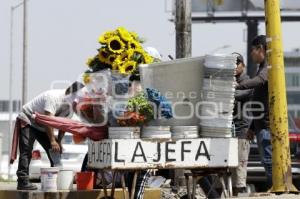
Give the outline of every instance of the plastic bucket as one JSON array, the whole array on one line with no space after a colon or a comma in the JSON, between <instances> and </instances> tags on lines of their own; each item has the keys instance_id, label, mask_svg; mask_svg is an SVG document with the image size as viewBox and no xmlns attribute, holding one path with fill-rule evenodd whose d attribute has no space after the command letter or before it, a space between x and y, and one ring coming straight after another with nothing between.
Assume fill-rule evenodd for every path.
<instances>
[{"instance_id":1,"label":"plastic bucket","mask_svg":"<svg viewBox=\"0 0 300 199\"><path fill-rule=\"evenodd\" d=\"M94 172L79 172L76 174L76 178L77 190L93 190L94 180Z\"/></svg>"},{"instance_id":2,"label":"plastic bucket","mask_svg":"<svg viewBox=\"0 0 300 199\"><path fill-rule=\"evenodd\" d=\"M145 138L162 139L170 139L171 137L171 135L170 126L144 126L142 130L142 136L140 137Z\"/></svg>"},{"instance_id":3,"label":"plastic bucket","mask_svg":"<svg viewBox=\"0 0 300 199\"><path fill-rule=\"evenodd\" d=\"M172 138L179 139L185 139L183 138L189 139L194 138L198 138L199 136L198 132L199 130L198 126L172 126L171 128Z\"/></svg>"},{"instance_id":4,"label":"plastic bucket","mask_svg":"<svg viewBox=\"0 0 300 199\"><path fill-rule=\"evenodd\" d=\"M60 170L58 174L57 182L57 186L59 190L71 190L73 186L73 170Z\"/></svg>"},{"instance_id":5,"label":"plastic bucket","mask_svg":"<svg viewBox=\"0 0 300 199\"><path fill-rule=\"evenodd\" d=\"M109 127L109 139L135 139L140 138L140 127Z\"/></svg>"},{"instance_id":6,"label":"plastic bucket","mask_svg":"<svg viewBox=\"0 0 300 199\"><path fill-rule=\"evenodd\" d=\"M59 168L57 167L48 167L46 168L42 168L40 169L41 173L41 187L42 191L57 191L57 179Z\"/></svg>"}]
</instances>

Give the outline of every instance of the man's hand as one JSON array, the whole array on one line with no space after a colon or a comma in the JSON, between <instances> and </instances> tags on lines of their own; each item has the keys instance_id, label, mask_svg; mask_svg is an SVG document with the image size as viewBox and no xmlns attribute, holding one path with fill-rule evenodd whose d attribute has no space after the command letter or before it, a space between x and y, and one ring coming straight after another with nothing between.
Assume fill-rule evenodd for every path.
<instances>
[{"instance_id":1,"label":"man's hand","mask_svg":"<svg viewBox=\"0 0 300 199\"><path fill-rule=\"evenodd\" d=\"M53 151L57 153L60 152L61 152L61 147L60 146L56 141L52 141L51 143L51 147Z\"/></svg>"},{"instance_id":2,"label":"man's hand","mask_svg":"<svg viewBox=\"0 0 300 199\"><path fill-rule=\"evenodd\" d=\"M250 129L248 129L247 134L246 136L248 140L253 140L255 135L255 132Z\"/></svg>"},{"instance_id":3,"label":"man's hand","mask_svg":"<svg viewBox=\"0 0 300 199\"><path fill-rule=\"evenodd\" d=\"M233 83L234 88L235 88L239 85L236 81L234 82Z\"/></svg>"}]
</instances>

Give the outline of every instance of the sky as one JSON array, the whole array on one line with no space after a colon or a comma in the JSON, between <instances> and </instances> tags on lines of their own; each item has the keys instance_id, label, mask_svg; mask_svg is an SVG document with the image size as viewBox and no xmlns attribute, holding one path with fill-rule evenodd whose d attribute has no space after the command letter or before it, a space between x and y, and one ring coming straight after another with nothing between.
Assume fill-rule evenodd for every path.
<instances>
[{"instance_id":1,"label":"sky","mask_svg":"<svg viewBox=\"0 0 300 199\"><path fill-rule=\"evenodd\" d=\"M100 34L108 30L112 30L120 26L124 26L131 31L135 31L142 37L146 39L144 46L151 46L156 48L166 59L169 54L175 57L175 23L168 21L171 17L171 0L111 0L107 1L93 0L29 0L28 5L28 100L40 93L51 88L64 88L70 83L78 78L86 68L85 63L88 57L93 56L100 45L97 41ZM247 30L245 23L211 23L203 24L192 24L192 56L200 56L211 53L229 53L235 51L246 55L246 40ZM10 32L10 7L18 4L22 0L0 0L0 75L0 100L9 98L8 86L9 82ZM22 76L22 19L23 11L21 7L13 11L13 20L14 24L13 33L13 99L21 99ZM288 51L300 47L300 23L282 23L284 50ZM264 24L260 24L258 33L265 34Z\"/></svg>"}]
</instances>

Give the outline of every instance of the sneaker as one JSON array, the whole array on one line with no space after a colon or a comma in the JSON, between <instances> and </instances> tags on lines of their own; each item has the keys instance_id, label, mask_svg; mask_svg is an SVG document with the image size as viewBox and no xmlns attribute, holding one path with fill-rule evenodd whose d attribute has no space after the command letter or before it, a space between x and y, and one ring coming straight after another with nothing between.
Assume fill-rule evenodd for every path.
<instances>
[{"instance_id":1,"label":"sneaker","mask_svg":"<svg viewBox=\"0 0 300 199\"><path fill-rule=\"evenodd\" d=\"M17 190L36 190L38 189L37 186L31 183L30 183L28 178L20 178L18 179Z\"/></svg>"},{"instance_id":2,"label":"sneaker","mask_svg":"<svg viewBox=\"0 0 300 199\"><path fill-rule=\"evenodd\" d=\"M247 188L245 187L233 187L233 196L238 196L238 194L243 193L247 193Z\"/></svg>"}]
</instances>

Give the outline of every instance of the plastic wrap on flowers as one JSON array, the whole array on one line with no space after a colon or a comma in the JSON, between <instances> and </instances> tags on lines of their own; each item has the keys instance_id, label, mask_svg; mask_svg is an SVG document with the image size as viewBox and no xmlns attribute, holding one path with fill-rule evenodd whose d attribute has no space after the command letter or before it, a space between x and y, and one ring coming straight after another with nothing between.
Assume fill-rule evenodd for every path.
<instances>
[{"instance_id":1,"label":"plastic wrap on flowers","mask_svg":"<svg viewBox=\"0 0 300 199\"><path fill-rule=\"evenodd\" d=\"M125 112L127 111L127 107L128 101L124 99L125 100L115 100L113 99L111 104L109 113L108 114L109 125L113 127L120 126L117 120L124 117Z\"/></svg>"},{"instance_id":2,"label":"plastic wrap on flowers","mask_svg":"<svg viewBox=\"0 0 300 199\"><path fill-rule=\"evenodd\" d=\"M115 71L112 71L111 75L112 89L112 96L115 98L128 98L129 86L130 85L129 78L127 75L123 75Z\"/></svg>"},{"instance_id":3,"label":"plastic wrap on flowers","mask_svg":"<svg viewBox=\"0 0 300 199\"><path fill-rule=\"evenodd\" d=\"M169 119L173 117L171 103L164 97L166 96L161 95L159 91L155 89L151 88L146 88L146 92L148 100L156 104L157 107L159 107L161 116L167 119Z\"/></svg>"},{"instance_id":4,"label":"plastic wrap on flowers","mask_svg":"<svg viewBox=\"0 0 300 199\"><path fill-rule=\"evenodd\" d=\"M111 93L111 71L109 70L102 70L97 72L91 73L89 75L89 80L86 84L85 86L88 91L89 95L110 95Z\"/></svg>"},{"instance_id":5,"label":"plastic wrap on flowers","mask_svg":"<svg viewBox=\"0 0 300 199\"><path fill-rule=\"evenodd\" d=\"M141 126L147 124L148 122L154 118L153 111L153 107L151 103L150 104L146 96L142 91L135 96L129 99L126 107L126 111L124 111L122 117L118 118L117 121L120 126Z\"/></svg>"},{"instance_id":6,"label":"plastic wrap on flowers","mask_svg":"<svg viewBox=\"0 0 300 199\"><path fill-rule=\"evenodd\" d=\"M108 70L102 70L102 71L91 74L91 80L87 83L85 87L78 92L73 104L73 108L75 112L78 116L81 121L94 125L102 126L107 124L108 113L111 99L109 95L111 91L110 84L111 86L111 72Z\"/></svg>"},{"instance_id":7,"label":"plastic wrap on flowers","mask_svg":"<svg viewBox=\"0 0 300 199\"><path fill-rule=\"evenodd\" d=\"M126 111L123 111L123 116L117 120L118 124L121 126L136 126L147 125L150 121L154 119L155 110L160 110L160 114L159 116L169 119L173 116L170 102L163 96L162 96L158 90L148 88L147 90L146 88L146 93L142 92L139 93L135 96L129 99L126 107Z\"/></svg>"},{"instance_id":8,"label":"plastic wrap on flowers","mask_svg":"<svg viewBox=\"0 0 300 199\"><path fill-rule=\"evenodd\" d=\"M107 121L108 107L107 96L99 96L95 97L87 94L86 95L77 97L74 102L74 106L75 112L78 116L82 122L87 122L87 123L101 126L106 125Z\"/></svg>"}]
</instances>

